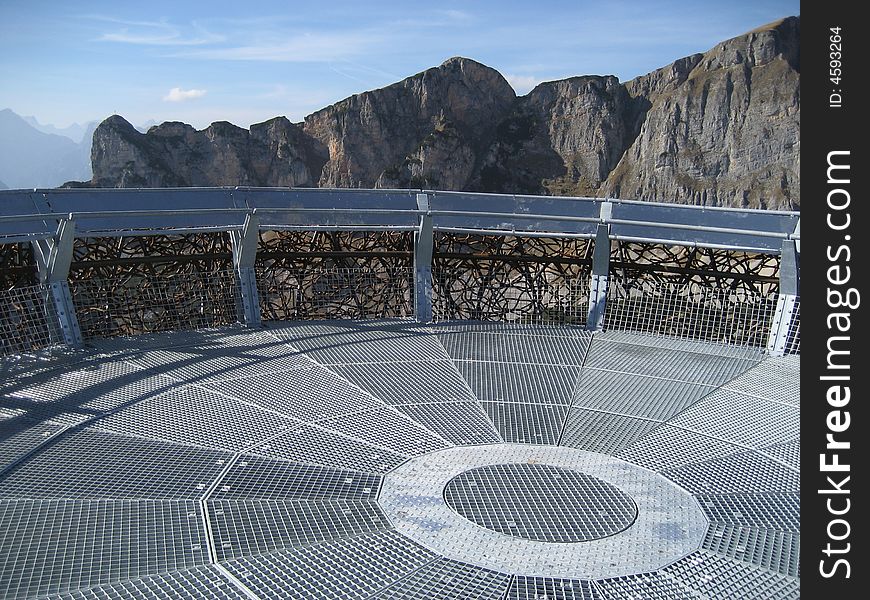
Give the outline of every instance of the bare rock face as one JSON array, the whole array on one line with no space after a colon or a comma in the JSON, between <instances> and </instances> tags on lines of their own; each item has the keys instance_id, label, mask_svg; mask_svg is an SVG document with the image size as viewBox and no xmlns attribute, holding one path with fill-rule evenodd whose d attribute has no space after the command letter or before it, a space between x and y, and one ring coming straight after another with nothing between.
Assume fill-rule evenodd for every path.
<instances>
[{"instance_id":1,"label":"bare rock face","mask_svg":"<svg viewBox=\"0 0 870 600\"><path fill-rule=\"evenodd\" d=\"M615 77L587 76L540 84L525 97L519 98L511 115L498 126L496 138L483 160L476 182L478 188L487 191L505 191L520 193L571 195L595 194L620 159L632 133L628 127L632 101L625 89Z\"/></svg>"},{"instance_id":2,"label":"bare rock face","mask_svg":"<svg viewBox=\"0 0 870 600\"><path fill-rule=\"evenodd\" d=\"M304 127L306 133L317 140L329 156L318 181L322 187L437 187L445 189L466 189L475 157L491 138L496 126L507 114L516 97L512 88L497 71L469 59L452 58L441 65L379 90L358 94L306 117Z\"/></svg>"},{"instance_id":3,"label":"bare rock face","mask_svg":"<svg viewBox=\"0 0 870 600\"><path fill-rule=\"evenodd\" d=\"M800 83L798 54L799 42L799 19L789 18L720 44L708 52L626 83L629 94L648 103L638 135L608 178L603 190L609 196L697 204L779 209L799 209Z\"/></svg>"},{"instance_id":4,"label":"bare rock face","mask_svg":"<svg viewBox=\"0 0 870 600\"><path fill-rule=\"evenodd\" d=\"M623 84L611 76L585 76L544 83L519 99L499 72L469 59L456 58L382 89L360 93L310 115L298 126L281 117L243 129L221 121L200 132L183 123L165 123L141 134L120 117L110 117L95 131L92 155L94 178L88 185L120 187L240 185L411 188L545 194L602 196L708 205L799 209L800 84L799 63L799 17L790 17L721 43L706 53L693 55Z\"/></svg>"},{"instance_id":5,"label":"bare rock face","mask_svg":"<svg viewBox=\"0 0 870 600\"><path fill-rule=\"evenodd\" d=\"M92 150L92 162L95 168L92 184L98 187L153 187L250 185L255 186L310 186L316 184L314 173L319 174L322 165L299 127L280 117L252 126L249 131L226 122L216 122L201 132L184 123L168 122L153 127L145 134L140 133L121 117L115 115L105 120L96 130Z\"/></svg>"}]
</instances>

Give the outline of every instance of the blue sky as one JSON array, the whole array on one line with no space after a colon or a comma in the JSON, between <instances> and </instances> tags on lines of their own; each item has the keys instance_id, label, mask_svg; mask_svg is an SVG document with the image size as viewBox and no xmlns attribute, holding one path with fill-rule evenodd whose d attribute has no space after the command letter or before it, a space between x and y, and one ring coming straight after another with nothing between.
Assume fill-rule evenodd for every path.
<instances>
[{"instance_id":1,"label":"blue sky","mask_svg":"<svg viewBox=\"0 0 870 600\"><path fill-rule=\"evenodd\" d=\"M297 122L311 112L357 92L381 87L460 54L497 68L522 95L542 81L587 74L613 74L625 81L778 18L799 13L799 0L659 1L561 1L372 2L212 1L200 2L149 0L139 2L0 0L0 106L58 126L101 119L116 112L136 124L152 120L182 120L201 128L218 119L246 126L282 114Z\"/></svg>"}]
</instances>

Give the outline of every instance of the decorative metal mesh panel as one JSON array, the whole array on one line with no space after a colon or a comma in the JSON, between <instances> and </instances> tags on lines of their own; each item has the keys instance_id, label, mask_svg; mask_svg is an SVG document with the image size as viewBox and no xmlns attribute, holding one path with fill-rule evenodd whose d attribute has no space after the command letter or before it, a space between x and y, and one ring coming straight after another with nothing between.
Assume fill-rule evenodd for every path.
<instances>
[{"instance_id":1,"label":"decorative metal mesh panel","mask_svg":"<svg viewBox=\"0 0 870 600\"><path fill-rule=\"evenodd\" d=\"M50 290L45 286L33 285L5 290L0 290L0 355L23 353L42 348L62 340Z\"/></svg>"},{"instance_id":2,"label":"decorative metal mesh panel","mask_svg":"<svg viewBox=\"0 0 870 600\"><path fill-rule=\"evenodd\" d=\"M590 241L582 239L532 238L505 236L488 236L436 233L433 272L433 314L436 321L462 319L525 322L584 324L586 320L592 245Z\"/></svg>"},{"instance_id":3,"label":"decorative metal mesh panel","mask_svg":"<svg viewBox=\"0 0 870 600\"><path fill-rule=\"evenodd\" d=\"M779 256L774 254L761 254L718 249L631 242L612 242L611 247L611 276L627 281L649 281L691 283L704 287L746 292L751 295L769 296L778 293Z\"/></svg>"},{"instance_id":4,"label":"decorative metal mesh panel","mask_svg":"<svg viewBox=\"0 0 870 600\"><path fill-rule=\"evenodd\" d=\"M412 242L410 234L386 232L278 232L261 232L256 265L256 273L263 319L270 320L386 318L411 316L413 312L413 295Z\"/></svg>"},{"instance_id":5,"label":"decorative metal mesh panel","mask_svg":"<svg viewBox=\"0 0 870 600\"><path fill-rule=\"evenodd\" d=\"M12 244L0 244L0 291L16 287L26 287L38 284L38 273L30 243L16 243Z\"/></svg>"},{"instance_id":6,"label":"decorative metal mesh panel","mask_svg":"<svg viewBox=\"0 0 870 600\"><path fill-rule=\"evenodd\" d=\"M225 233L212 234L168 235L119 238L88 238L76 240L70 276L70 286L83 336L87 337L137 334L148 332L193 329L232 323L238 321L237 304L238 290L233 272L229 236Z\"/></svg>"}]
</instances>

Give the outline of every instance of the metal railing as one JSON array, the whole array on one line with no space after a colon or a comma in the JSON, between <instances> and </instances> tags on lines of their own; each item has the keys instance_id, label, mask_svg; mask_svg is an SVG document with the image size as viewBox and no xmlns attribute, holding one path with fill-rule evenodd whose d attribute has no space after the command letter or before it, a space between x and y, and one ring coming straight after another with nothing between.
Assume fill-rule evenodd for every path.
<instances>
[{"instance_id":1,"label":"metal railing","mask_svg":"<svg viewBox=\"0 0 870 600\"><path fill-rule=\"evenodd\" d=\"M0 192L0 243L30 243L41 284L0 292L0 328L4 353L24 352L61 341L73 346L88 337L213 326L238 320L256 326L263 319L413 317L420 321L467 319L584 324L590 329L622 329L767 348L772 354L799 352L799 301L795 301L799 275L793 253L800 235L798 213L694 207L592 198L563 198L398 190L297 190L244 188L167 189L163 190L48 190ZM610 250L591 253L591 248L627 241L783 256L787 280L775 295L715 288L687 280L641 281L643 269L633 270L635 280L610 274ZM74 254L75 241L90 238L118 239L226 235L227 245L219 254L233 260L231 266L217 270L200 265L180 272L157 269L108 278L70 278L70 267L113 262ZM272 256L262 237L265 232L319 232L408 236L407 251L297 249L295 261L267 268L259 256ZM549 256L546 249L477 253L470 247L457 254L436 247L435 234L476 236L498 240L575 240L586 245L585 256ZM145 252L115 259L114 265L155 260ZM745 284L747 273L733 274ZM335 254L334 260L314 261Z\"/></svg>"}]
</instances>

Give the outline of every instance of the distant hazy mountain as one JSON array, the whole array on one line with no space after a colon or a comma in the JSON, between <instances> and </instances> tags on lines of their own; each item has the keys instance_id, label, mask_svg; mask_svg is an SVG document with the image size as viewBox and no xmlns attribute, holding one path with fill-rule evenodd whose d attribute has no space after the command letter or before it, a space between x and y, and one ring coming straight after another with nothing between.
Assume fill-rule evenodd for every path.
<instances>
[{"instance_id":1,"label":"distant hazy mountain","mask_svg":"<svg viewBox=\"0 0 870 600\"><path fill-rule=\"evenodd\" d=\"M91 122L84 125L78 123L74 123L64 128L60 128L50 124L42 124L33 116L22 116L21 118L35 129L43 133L49 134L60 135L68 138L77 143L81 143L88 128L91 127Z\"/></svg>"},{"instance_id":2,"label":"distant hazy mountain","mask_svg":"<svg viewBox=\"0 0 870 600\"><path fill-rule=\"evenodd\" d=\"M136 130L137 130L141 133L145 133L153 126L159 125L160 123L153 119L151 119L143 123L134 126ZM91 135L93 132L91 130Z\"/></svg>"},{"instance_id":3,"label":"distant hazy mountain","mask_svg":"<svg viewBox=\"0 0 870 600\"><path fill-rule=\"evenodd\" d=\"M40 131L25 119L9 109L2 109L0 113L0 179L10 188L57 187L67 181L91 178L90 157L90 150L96 123L92 123L82 130L81 136L84 141L77 143L66 136Z\"/></svg>"},{"instance_id":4,"label":"distant hazy mountain","mask_svg":"<svg viewBox=\"0 0 870 600\"><path fill-rule=\"evenodd\" d=\"M8 189L8 187L4 182L0 181L0 190L4 189Z\"/></svg>"}]
</instances>

